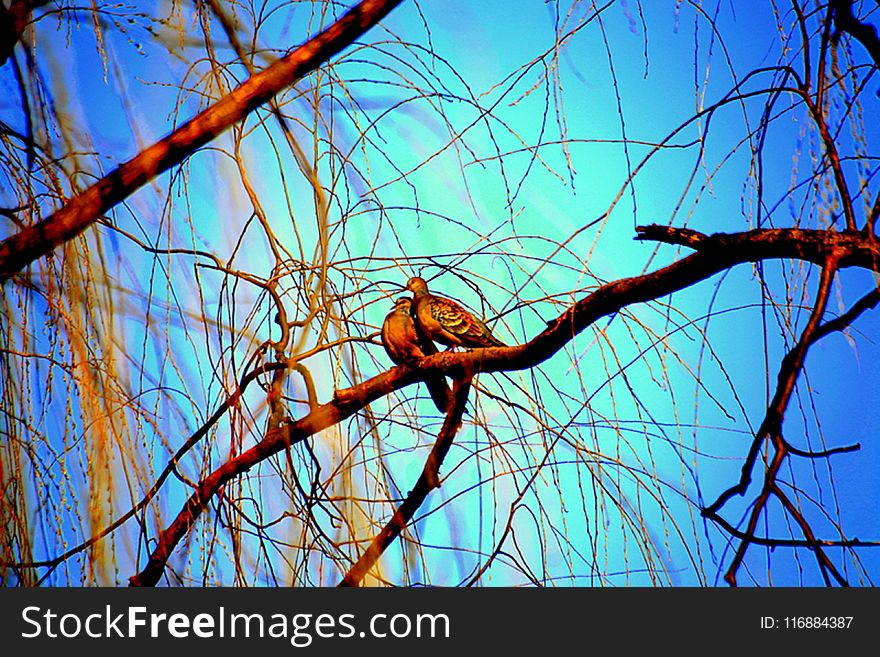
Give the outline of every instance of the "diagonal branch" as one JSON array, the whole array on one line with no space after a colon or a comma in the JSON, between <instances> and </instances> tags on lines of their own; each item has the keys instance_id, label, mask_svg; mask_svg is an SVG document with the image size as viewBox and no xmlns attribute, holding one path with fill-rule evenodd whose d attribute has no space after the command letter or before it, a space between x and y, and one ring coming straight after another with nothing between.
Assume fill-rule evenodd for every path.
<instances>
[{"instance_id":1,"label":"diagonal branch","mask_svg":"<svg viewBox=\"0 0 880 657\"><path fill-rule=\"evenodd\" d=\"M242 396L249 385L261 375L267 372L281 370L287 365L276 362L263 365L247 373L240 381L235 390L225 398L208 420L191 435L176 452L156 478L151 488L136 504L101 530L82 542L68 549L63 553L48 560L13 563L0 558L0 568L27 568L48 567L48 571L41 576L42 581L59 565L71 557L88 549L120 527L146 507L158 493L171 474L177 471L178 465L183 458L217 423L229 409L235 405Z\"/></svg>"},{"instance_id":2,"label":"diagonal branch","mask_svg":"<svg viewBox=\"0 0 880 657\"><path fill-rule=\"evenodd\" d=\"M0 282L7 280L36 260L77 235L94 223L101 215L159 174L180 163L197 149L206 144L261 105L342 50L388 14L401 0L362 0L335 23L261 72L250 77L233 91L159 141L145 149L68 202L52 215L8 238L0 244Z\"/></svg>"},{"instance_id":3,"label":"diagonal branch","mask_svg":"<svg viewBox=\"0 0 880 657\"><path fill-rule=\"evenodd\" d=\"M800 527L805 539L811 547L827 585L830 585L829 575L833 577L841 587L849 587L848 583L835 566L820 543L816 538L811 527L806 519L798 508L779 487L775 480L770 483L770 487L773 493L783 506L795 520Z\"/></svg>"},{"instance_id":4,"label":"diagonal branch","mask_svg":"<svg viewBox=\"0 0 880 657\"><path fill-rule=\"evenodd\" d=\"M783 385L795 370L797 359L803 357L809 346L833 332L845 330L864 312L875 307L880 301L880 288L875 288L866 294L843 314L818 326L801 340L796 347L783 358L778 378L780 383L770 409L779 409L782 401L787 405L787 396L783 398L784 390ZM704 517L709 517L718 522L718 512L723 505L735 495L744 495L751 482L751 473L757 460L763 440L771 429L778 429L781 424L781 417L773 416L773 426L769 426L767 416L758 431L742 468L740 482L721 493L717 499L703 511ZM859 444L851 446L832 449L817 453L806 452L786 444L787 452L808 458L826 457L836 453L855 451L860 448Z\"/></svg>"},{"instance_id":5,"label":"diagonal branch","mask_svg":"<svg viewBox=\"0 0 880 657\"><path fill-rule=\"evenodd\" d=\"M608 283L575 303L532 340L516 346L487 348L461 352L446 351L395 367L351 388L337 391L331 401L315 407L305 416L271 431L257 444L219 467L202 481L169 527L162 531L146 567L130 579L132 585L156 585L171 553L195 522L210 500L230 480L285 448L350 417L373 401L401 388L440 374L458 379L482 372L514 371L534 367L553 356L578 334L598 320L632 304L654 300L691 286L737 264L768 259L799 259L822 265L832 256L838 268L855 266L877 271L880 267L880 243L859 233L792 229L759 229L743 233L708 235L661 226L637 227L638 239L688 245L698 251L657 271Z\"/></svg>"},{"instance_id":6,"label":"diagonal branch","mask_svg":"<svg viewBox=\"0 0 880 657\"><path fill-rule=\"evenodd\" d=\"M173 549L194 523L214 495L218 494L226 483L272 455L349 417L370 402L388 392L385 388L403 368L394 368L360 385L360 386L343 400L338 396L331 402L318 406L301 419L283 424L278 428L270 430L262 440L252 447L226 462L201 481L173 522L162 532L146 566L140 573L130 578L130 586L153 586L158 582Z\"/></svg>"},{"instance_id":7,"label":"diagonal branch","mask_svg":"<svg viewBox=\"0 0 880 657\"><path fill-rule=\"evenodd\" d=\"M468 376L461 380L456 380L452 391L453 401L433 448L414 487L383 529L373 540L368 548L346 574L340 583L339 587L350 587L359 585L391 543L398 537L432 490L440 487L439 470L460 427L471 383Z\"/></svg>"},{"instance_id":8,"label":"diagonal branch","mask_svg":"<svg viewBox=\"0 0 880 657\"><path fill-rule=\"evenodd\" d=\"M739 483L723 492L713 504L703 510L702 515L711 519L731 535L742 541L725 578L731 585L736 585L736 572L749 545L756 544L774 547L788 545L805 545L813 550L827 584L829 573L843 586L848 585L821 547L838 546L857 547L877 544L856 539L849 541L830 541L817 539L800 511L782 492L776 480L776 475L785 457L790 454L808 458L827 458L835 454L850 452L860 449L860 444L830 449L819 452L808 452L794 447L781 437L781 414L784 410L779 404L784 387L797 375L797 358L803 359L808 347L833 332L845 330L864 312L875 307L880 301L880 288L876 288L867 293L843 314L820 325L815 318L820 316L819 310L826 305L830 281L823 271L823 281L810 322L797 346L783 358L779 376L779 388L746 458ZM751 475L764 440L768 436L772 438L775 451L772 461L765 473L765 483L762 491L754 502L750 520L746 532L736 529L719 514L720 508L734 495L744 495L751 481ZM764 508L771 493L775 495L800 526L806 541L788 541L784 539L757 537L754 532L759 513ZM769 428L775 429L775 433L768 433Z\"/></svg>"}]
</instances>

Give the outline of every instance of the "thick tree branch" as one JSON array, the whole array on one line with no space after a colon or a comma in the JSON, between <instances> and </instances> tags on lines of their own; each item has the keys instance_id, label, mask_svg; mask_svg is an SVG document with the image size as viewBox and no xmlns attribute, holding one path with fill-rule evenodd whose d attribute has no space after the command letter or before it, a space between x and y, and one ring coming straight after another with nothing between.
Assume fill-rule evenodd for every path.
<instances>
[{"instance_id":1,"label":"thick tree branch","mask_svg":"<svg viewBox=\"0 0 880 657\"><path fill-rule=\"evenodd\" d=\"M458 380L473 373L522 370L533 367L550 358L575 336L599 319L632 304L657 299L691 286L737 264L767 259L799 259L822 265L832 256L838 267L857 266L877 271L880 260L880 243L861 234L793 229L767 229L735 234L704 235L690 230L683 231L663 226L637 227L638 239L683 244L695 248L697 252L655 272L607 283L574 304L531 341L517 346L497 347L460 352L446 351L390 369L354 387L338 391L332 400L315 408L301 419L289 422L266 435L259 443L221 466L205 478L169 527L161 533L156 547L143 571L130 579L131 585L156 585L173 550L211 500L228 481L292 444L311 436L351 416L376 399L416 382L442 373Z\"/></svg>"},{"instance_id":2,"label":"thick tree branch","mask_svg":"<svg viewBox=\"0 0 880 657\"><path fill-rule=\"evenodd\" d=\"M253 110L342 50L388 14L402 0L363 0L331 26L261 72L252 76L225 97L119 167L80 194L71 199L59 210L40 222L23 230L0 243L0 282L7 280L31 263L77 235L92 224L104 213L156 176L182 161L196 150L248 115Z\"/></svg>"},{"instance_id":3,"label":"thick tree branch","mask_svg":"<svg viewBox=\"0 0 880 657\"><path fill-rule=\"evenodd\" d=\"M828 255L836 254L838 268L859 267L876 271L880 265L880 245L876 245L861 232L788 228L772 229L757 229L740 233L706 235L694 230L658 225L650 225L636 228L638 240L647 240L686 246L702 253L711 253L729 260L732 265L746 260L755 261L771 258L788 258L804 260L823 267Z\"/></svg>"},{"instance_id":4,"label":"thick tree branch","mask_svg":"<svg viewBox=\"0 0 880 657\"><path fill-rule=\"evenodd\" d=\"M873 59L876 66L880 67L880 39L874 26L860 21L853 15L852 0L831 0L831 4L834 9L835 28L839 31L848 33L862 44Z\"/></svg>"},{"instance_id":5,"label":"thick tree branch","mask_svg":"<svg viewBox=\"0 0 880 657\"><path fill-rule=\"evenodd\" d=\"M0 1L0 67L10 58L16 44L21 40L24 31L30 20L33 10L38 7L47 4L49 0L11 0L8 8Z\"/></svg>"},{"instance_id":6,"label":"thick tree branch","mask_svg":"<svg viewBox=\"0 0 880 657\"><path fill-rule=\"evenodd\" d=\"M342 587L350 587L359 585L391 543L398 537L432 490L440 487L439 470L460 427L470 386L470 377L463 380L456 380L452 392L453 400L433 448L414 487L383 529L373 540L368 548L349 570L338 586Z\"/></svg>"}]
</instances>

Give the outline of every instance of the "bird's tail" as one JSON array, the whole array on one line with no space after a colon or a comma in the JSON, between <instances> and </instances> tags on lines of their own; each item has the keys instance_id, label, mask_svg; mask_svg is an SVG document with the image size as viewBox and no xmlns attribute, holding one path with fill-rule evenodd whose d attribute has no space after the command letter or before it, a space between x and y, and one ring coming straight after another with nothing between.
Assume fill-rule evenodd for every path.
<instances>
[{"instance_id":1,"label":"bird's tail","mask_svg":"<svg viewBox=\"0 0 880 657\"><path fill-rule=\"evenodd\" d=\"M432 400L440 413L444 415L447 413L447 409L452 396L452 393L443 376L429 378L425 382Z\"/></svg>"},{"instance_id":2,"label":"bird's tail","mask_svg":"<svg viewBox=\"0 0 880 657\"><path fill-rule=\"evenodd\" d=\"M492 346L506 347L507 345L503 342L490 333L486 336L489 342L491 342Z\"/></svg>"}]
</instances>

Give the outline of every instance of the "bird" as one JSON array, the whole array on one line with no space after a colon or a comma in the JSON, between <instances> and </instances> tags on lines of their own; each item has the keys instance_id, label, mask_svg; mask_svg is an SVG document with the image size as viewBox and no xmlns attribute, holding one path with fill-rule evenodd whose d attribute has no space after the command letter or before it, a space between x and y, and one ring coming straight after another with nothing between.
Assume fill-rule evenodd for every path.
<instances>
[{"instance_id":1,"label":"bird","mask_svg":"<svg viewBox=\"0 0 880 657\"><path fill-rule=\"evenodd\" d=\"M391 361L398 365L420 358L436 354L438 350L433 342L418 333L412 315L412 300L406 296L397 299L391 312L385 317L381 332L381 341ZM439 411L446 414L451 392L445 381L444 376L430 376L425 382L432 400Z\"/></svg>"},{"instance_id":2,"label":"bird","mask_svg":"<svg viewBox=\"0 0 880 657\"><path fill-rule=\"evenodd\" d=\"M460 304L450 299L431 294L425 280L417 276L409 279L405 288L413 292L412 311L416 326L425 338L453 348L457 346L468 348L480 348L506 345L494 336L482 320L478 319Z\"/></svg>"}]
</instances>

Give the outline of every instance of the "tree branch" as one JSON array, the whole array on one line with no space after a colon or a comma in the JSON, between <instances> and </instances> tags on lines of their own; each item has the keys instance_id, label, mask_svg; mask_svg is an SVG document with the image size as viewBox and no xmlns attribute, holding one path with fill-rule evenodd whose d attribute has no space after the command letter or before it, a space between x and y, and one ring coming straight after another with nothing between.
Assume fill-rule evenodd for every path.
<instances>
[{"instance_id":1,"label":"tree branch","mask_svg":"<svg viewBox=\"0 0 880 657\"><path fill-rule=\"evenodd\" d=\"M858 266L877 271L880 260L880 243L861 234L793 229L766 229L734 234L707 235L660 226L637 227L638 239L680 243L684 240L699 251L668 266L650 273L608 283L574 304L529 342L515 346L478 349L462 352L445 351L392 368L354 387L337 391L331 401L316 407L299 420L291 421L268 433L259 443L219 467L201 482L171 525L160 534L157 545L143 571L129 579L132 585L156 585L173 549L195 522L210 500L228 481L289 446L348 418L376 399L430 376L445 375L458 379L482 372L514 371L533 367L550 358L578 334L602 317L612 314L631 304L653 300L691 286L737 264L773 258L792 258L822 264L833 255L838 267Z\"/></svg>"},{"instance_id":2,"label":"tree branch","mask_svg":"<svg viewBox=\"0 0 880 657\"><path fill-rule=\"evenodd\" d=\"M859 21L855 16L852 8L853 0L831 0L831 4L834 9L834 16L835 26L838 31L848 33L862 44L873 59L876 66L880 67L880 41L875 26Z\"/></svg>"},{"instance_id":3,"label":"tree branch","mask_svg":"<svg viewBox=\"0 0 880 657\"><path fill-rule=\"evenodd\" d=\"M132 507L97 533L61 554L48 560L24 562L16 562L0 559L0 568L30 568L47 567L49 570L41 576L41 582L59 565L71 557L89 548L124 524L147 506L158 493L170 475L176 471L181 460L208 432L232 406L238 402L247 387L261 374L286 368L284 363L268 363L248 373L243 377L236 388L219 406L207 421L192 434L187 439L168 462L146 494Z\"/></svg>"},{"instance_id":4,"label":"tree branch","mask_svg":"<svg viewBox=\"0 0 880 657\"><path fill-rule=\"evenodd\" d=\"M831 255L822 270L821 280L812 312L797 344L782 360L777 377L776 390L754 439L744 466L739 484L725 491L712 506L705 510L702 515L716 514L725 501L735 494L744 495L751 480L751 472L763 441L769 440L774 450L771 462L766 468L762 490L753 506L745 533L753 536L760 516L765 511L770 495L774 494L782 499L776 483L777 474L789 452L787 444L783 438L782 430L785 414L797 381L803 368L807 353L815 339L815 335L826 309L832 282L837 270L834 256ZM737 586L736 576L750 543L744 540L739 546L724 579L732 586ZM825 554L817 546L815 551L824 575L829 563ZM785 506L803 528L807 524L797 509L791 506ZM805 531L807 540L815 540L807 525Z\"/></svg>"},{"instance_id":5,"label":"tree branch","mask_svg":"<svg viewBox=\"0 0 880 657\"><path fill-rule=\"evenodd\" d=\"M737 484L726 490L708 507L703 510L703 516L717 520L720 508L734 495L744 495L751 481L751 472L758 457L763 439L769 432L778 430L782 422L781 416L791 391L785 392L789 377L797 371L796 366L799 358L803 358L809 346L831 333L844 330L865 311L875 307L880 300L880 288L875 288L858 300L848 311L836 318L817 326L809 334L805 332L801 341L783 358L779 373L777 390L769 409L776 409L775 413L767 416L758 431L743 466L740 480ZM838 453L854 451L861 448L859 444L813 453L794 448L786 443L787 452L810 458L826 457Z\"/></svg>"},{"instance_id":6,"label":"tree branch","mask_svg":"<svg viewBox=\"0 0 880 657\"><path fill-rule=\"evenodd\" d=\"M139 153L80 194L71 199L60 209L48 217L10 237L0 243L0 282L7 280L33 262L79 234L97 220L101 215L155 177L183 160L281 91L328 60L382 19L403 0L363 0L335 23L261 72L249 78L229 94L184 124L167 136Z\"/></svg>"},{"instance_id":7,"label":"tree branch","mask_svg":"<svg viewBox=\"0 0 880 657\"><path fill-rule=\"evenodd\" d=\"M340 587L358 586L373 567L387 548L401 533L432 490L440 487L439 470L460 427L470 387L470 377L463 380L455 380L452 393L453 401L433 448L414 487L383 529L373 540L369 547L349 570L340 583Z\"/></svg>"},{"instance_id":8,"label":"tree branch","mask_svg":"<svg viewBox=\"0 0 880 657\"><path fill-rule=\"evenodd\" d=\"M34 9L48 3L49 0L11 0L8 8L0 2L0 67L4 64L12 54L16 44L20 41L23 33L30 20L31 15Z\"/></svg>"}]
</instances>

